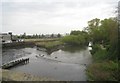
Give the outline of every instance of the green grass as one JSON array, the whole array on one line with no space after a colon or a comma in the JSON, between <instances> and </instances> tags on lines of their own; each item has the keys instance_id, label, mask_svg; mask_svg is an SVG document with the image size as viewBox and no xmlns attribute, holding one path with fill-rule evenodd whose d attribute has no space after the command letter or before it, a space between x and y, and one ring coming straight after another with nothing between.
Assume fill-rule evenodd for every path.
<instances>
[{"instance_id":1,"label":"green grass","mask_svg":"<svg viewBox=\"0 0 120 83\"><path fill-rule=\"evenodd\" d=\"M97 44L96 44L92 46L91 55L92 53L93 61L96 62L102 61L107 59L108 56L109 58L108 51L107 50L102 48L101 45Z\"/></svg>"},{"instance_id":2,"label":"green grass","mask_svg":"<svg viewBox=\"0 0 120 83\"><path fill-rule=\"evenodd\" d=\"M103 61L104 59L105 61L108 56L107 51L102 49L99 50L93 54L93 57L94 61L101 61L102 60Z\"/></svg>"},{"instance_id":3,"label":"green grass","mask_svg":"<svg viewBox=\"0 0 120 83\"><path fill-rule=\"evenodd\" d=\"M62 43L63 42L55 41L53 42L49 42L45 45L46 46L44 47L51 48L55 46L61 45Z\"/></svg>"},{"instance_id":4,"label":"green grass","mask_svg":"<svg viewBox=\"0 0 120 83\"><path fill-rule=\"evenodd\" d=\"M36 45L40 47L44 47L45 48L50 49L60 45L63 44L60 40L60 38L46 38L48 39L45 38L43 39L25 39L25 42L32 42Z\"/></svg>"},{"instance_id":5,"label":"green grass","mask_svg":"<svg viewBox=\"0 0 120 83\"><path fill-rule=\"evenodd\" d=\"M94 63L90 65L89 66L87 69L87 74L90 82L91 80L94 81L117 81L118 79L118 72L119 74L118 69L118 63L116 62L111 61L108 61L104 62L100 62Z\"/></svg>"},{"instance_id":6,"label":"green grass","mask_svg":"<svg viewBox=\"0 0 120 83\"><path fill-rule=\"evenodd\" d=\"M118 66L119 62L118 64L117 60L112 60L108 58L112 55L108 55L110 54L108 50L107 52L107 49L103 49L103 47L101 47L101 44L96 44L92 46L94 47L93 48L91 52L93 59L93 63L90 65L89 66L87 69L88 80L101 81L117 81L119 76L118 71Z\"/></svg>"},{"instance_id":7,"label":"green grass","mask_svg":"<svg viewBox=\"0 0 120 83\"><path fill-rule=\"evenodd\" d=\"M63 44L62 42L58 41L51 41L47 42L36 42L36 45L39 46L46 47L44 48L50 49Z\"/></svg>"},{"instance_id":8,"label":"green grass","mask_svg":"<svg viewBox=\"0 0 120 83\"><path fill-rule=\"evenodd\" d=\"M25 42L43 42L56 41L60 39L58 38L46 38L48 39L44 38L42 39L25 39Z\"/></svg>"}]
</instances>

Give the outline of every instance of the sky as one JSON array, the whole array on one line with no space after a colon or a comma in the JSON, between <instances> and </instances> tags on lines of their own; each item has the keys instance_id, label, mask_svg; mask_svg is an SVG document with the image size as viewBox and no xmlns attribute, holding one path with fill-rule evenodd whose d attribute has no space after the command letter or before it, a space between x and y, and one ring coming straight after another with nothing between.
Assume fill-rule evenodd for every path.
<instances>
[{"instance_id":1,"label":"sky","mask_svg":"<svg viewBox=\"0 0 120 83\"><path fill-rule=\"evenodd\" d=\"M104 18L114 17L115 15L114 13L117 6L119 0L2 0L2 4L0 4L1 7L0 11L1 9L0 15L2 15L2 32L7 32L11 31L14 34L23 34L25 31L27 35L28 34L50 34L55 33L53 34L62 33L60 34L70 33L71 30L82 30L87 26L87 22L95 18L106 19Z\"/></svg>"}]
</instances>

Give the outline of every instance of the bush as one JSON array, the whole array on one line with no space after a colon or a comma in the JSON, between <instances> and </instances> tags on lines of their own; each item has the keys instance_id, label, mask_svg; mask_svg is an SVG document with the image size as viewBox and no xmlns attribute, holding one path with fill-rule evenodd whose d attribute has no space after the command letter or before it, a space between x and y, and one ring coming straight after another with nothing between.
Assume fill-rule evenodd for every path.
<instances>
[{"instance_id":1,"label":"bush","mask_svg":"<svg viewBox=\"0 0 120 83\"><path fill-rule=\"evenodd\" d=\"M106 59L108 55L107 56L107 51L105 50L99 50L96 52L95 53L93 56L94 60L97 61L105 60Z\"/></svg>"},{"instance_id":2,"label":"bush","mask_svg":"<svg viewBox=\"0 0 120 83\"><path fill-rule=\"evenodd\" d=\"M96 44L92 46L91 54L92 54L94 61L99 61L104 60L108 58L108 53L106 49L101 48L100 44Z\"/></svg>"},{"instance_id":3,"label":"bush","mask_svg":"<svg viewBox=\"0 0 120 83\"><path fill-rule=\"evenodd\" d=\"M87 74L89 78L89 80L100 81L116 81L120 78L118 78L119 76L118 67L118 63L111 61L104 62L106 61L98 63L94 63L90 65L89 66L87 69Z\"/></svg>"},{"instance_id":4,"label":"bush","mask_svg":"<svg viewBox=\"0 0 120 83\"><path fill-rule=\"evenodd\" d=\"M76 45L85 45L89 42L85 39L85 37L81 35L71 35L63 37L61 41L67 44L78 46Z\"/></svg>"},{"instance_id":5,"label":"bush","mask_svg":"<svg viewBox=\"0 0 120 83\"><path fill-rule=\"evenodd\" d=\"M99 44L96 44L92 46L91 54L94 55L97 51L101 49Z\"/></svg>"}]
</instances>

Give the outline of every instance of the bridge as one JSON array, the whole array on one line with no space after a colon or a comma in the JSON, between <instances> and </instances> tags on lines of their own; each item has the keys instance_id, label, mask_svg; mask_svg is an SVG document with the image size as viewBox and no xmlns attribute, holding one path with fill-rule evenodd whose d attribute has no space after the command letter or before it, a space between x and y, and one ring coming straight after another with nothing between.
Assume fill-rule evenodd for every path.
<instances>
[{"instance_id":1,"label":"bridge","mask_svg":"<svg viewBox=\"0 0 120 83\"><path fill-rule=\"evenodd\" d=\"M19 58L21 59L14 60L4 64L1 66L3 70L4 69L8 69L17 65L21 63L24 63L25 64L29 62L29 58Z\"/></svg>"}]
</instances>

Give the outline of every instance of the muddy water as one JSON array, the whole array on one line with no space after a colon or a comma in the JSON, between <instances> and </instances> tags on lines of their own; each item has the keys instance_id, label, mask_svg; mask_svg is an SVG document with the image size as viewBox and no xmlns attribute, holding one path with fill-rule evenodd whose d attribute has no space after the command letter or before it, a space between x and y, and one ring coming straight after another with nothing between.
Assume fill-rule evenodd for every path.
<instances>
[{"instance_id":1,"label":"muddy water","mask_svg":"<svg viewBox=\"0 0 120 83\"><path fill-rule=\"evenodd\" d=\"M90 64L91 62L91 55L89 51L89 48L84 48L68 47L64 47L64 48L54 52L52 54L48 55L45 51L39 50L38 51L36 47L32 48L27 48L15 49L11 49L3 50L2 61L2 63L5 63L18 58L25 57L29 57L30 59L29 63L25 65L20 65L12 68L9 70L18 71L19 71L32 74L34 75L46 77L51 78L58 79L56 80L69 81L86 81L87 79L85 72L86 66Z\"/></svg>"}]
</instances>

